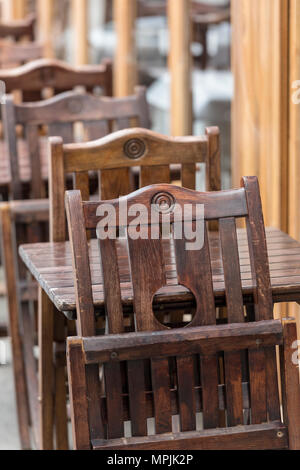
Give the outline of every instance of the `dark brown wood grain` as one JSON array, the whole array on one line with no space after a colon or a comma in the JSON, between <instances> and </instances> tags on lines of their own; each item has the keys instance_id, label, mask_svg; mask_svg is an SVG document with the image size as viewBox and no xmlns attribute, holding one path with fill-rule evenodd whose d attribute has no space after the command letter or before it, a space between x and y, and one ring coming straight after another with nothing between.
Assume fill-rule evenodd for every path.
<instances>
[{"instance_id":1,"label":"dark brown wood grain","mask_svg":"<svg viewBox=\"0 0 300 470\"><path fill-rule=\"evenodd\" d=\"M270 354L283 342L281 322L270 321L273 317L273 305L267 247L257 178L244 178L242 189L224 192L201 193L165 184L149 186L122 199L129 213L137 203L158 212L155 222L147 215L141 216L140 227L145 237L134 237L130 225L133 219L126 220L119 211L112 228L128 234L127 260L118 254L118 246L112 232L108 231L110 241L100 241L102 276L108 317L114 310L113 294L116 290L116 324L120 330L119 334L81 340L88 375L89 368L101 363L109 373L106 377L105 398L107 414L107 442L114 446L114 438L126 437L118 443L125 449L135 448L138 443L146 448L163 443L179 450L188 432L196 432L197 386L201 388L201 407L203 418L203 428L222 436L244 425L244 376L249 377L251 425L260 425L256 428L258 436L265 426L280 422L280 416L274 420L280 391L275 381L267 382L277 371L276 357ZM92 282L89 262L97 263L96 251L91 260L86 229L96 229L99 222L107 215L104 209L108 202L120 211L118 200L83 203L79 191L69 191L66 198L72 254L79 260L74 273L77 284L92 292ZM191 292L194 298L194 312L186 328L172 330L153 313L153 302L157 294L167 290L176 283ZM229 311L223 319L228 325L218 325L214 288L213 269L214 260L222 270L226 304ZM242 265L243 258L248 260L250 277L258 281L253 286L253 301L256 314L256 322L249 318L245 323ZM131 290L134 318L133 333L124 333L122 319L122 288L125 284ZM203 241L192 251L187 248L187 231L178 239L175 228L184 221L192 229L203 230ZM93 297L81 296L81 308L77 310L80 321L96 322ZM149 438L145 420L147 413L147 393L151 393L155 438ZM174 240L163 239L164 229L162 211L172 213L171 221L174 225ZM220 387L224 386L220 352L224 358L227 424L221 420L221 407ZM127 409L129 421L133 406L133 438L129 439L124 435L124 417ZM173 390L177 395L181 434L176 434L172 400ZM204 216L195 210L179 215L178 207L183 208L188 205L204 204ZM249 230L237 232L236 218L245 218ZM208 223L217 218L220 233L208 233ZM141 415L139 415L139 400L134 406L132 394L135 390L141 401ZM260 298L271 293L269 310ZM201 446L201 432L190 437ZM175 254L171 277L168 256ZM127 277L122 275L121 269L128 261ZM263 435L265 448L269 447L267 436ZM144 378L135 382L135 372ZM115 318L113 312L110 321L112 330ZM284 433L278 432L277 439L283 439ZM239 244L239 233L246 245ZM171 441L165 438L164 433L172 437ZM129 398L129 405L124 402L125 396ZM249 372L246 359L248 350ZM126 249L124 241L118 242Z\"/></svg>"},{"instance_id":2,"label":"dark brown wood grain","mask_svg":"<svg viewBox=\"0 0 300 470\"><path fill-rule=\"evenodd\" d=\"M17 41L24 38L27 38L32 41L35 39L35 31L36 17L34 14L30 14L24 19L20 20L16 20L8 22L0 22L0 38L12 38Z\"/></svg>"}]
</instances>

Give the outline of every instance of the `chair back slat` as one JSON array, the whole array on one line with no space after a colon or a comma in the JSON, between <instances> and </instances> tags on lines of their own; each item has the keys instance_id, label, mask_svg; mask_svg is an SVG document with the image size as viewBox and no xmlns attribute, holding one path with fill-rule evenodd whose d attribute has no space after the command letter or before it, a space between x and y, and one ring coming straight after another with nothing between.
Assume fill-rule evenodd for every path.
<instances>
[{"instance_id":1,"label":"chair back slat","mask_svg":"<svg viewBox=\"0 0 300 470\"><path fill-rule=\"evenodd\" d=\"M273 304L268 255L262 206L257 178L251 177L244 180L249 217L246 221L249 243L250 263L255 286L254 295L254 305L256 321L268 320L273 318ZM254 404L252 420L258 421L267 415L274 417L280 417L280 406L278 392L278 380L276 352L274 348L269 348L263 352L249 351L249 366L251 374L251 364L256 370L256 378L252 377L254 385L251 386L251 394ZM255 385L255 380L265 385L265 393L262 386L262 394L259 399Z\"/></svg>"},{"instance_id":2,"label":"chair back slat","mask_svg":"<svg viewBox=\"0 0 300 470\"><path fill-rule=\"evenodd\" d=\"M164 287L167 283L164 264L162 243L161 239L155 240L132 240L129 234L128 244L132 283L134 296L134 308L137 331L153 331L162 329L162 327L156 320L153 315L153 297L160 289Z\"/></svg>"},{"instance_id":3,"label":"chair back slat","mask_svg":"<svg viewBox=\"0 0 300 470\"><path fill-rule=\"evenodd\" d=\"M93 296L91 282L91 274L89 262L89 250L87 242L86 233L84 226L84 220L82 210L80 193L76 192L77 197L70 202L69 209L67 213L69 227L73 227L69 233L71 243L74 248L72 255L73 267L85 276L86 282L83 284L76 283L77 311L85 311L84 315L78 317L78 333L83 336L92 336L96 335L96 330L93 305ZM83 258L82 256L81 243L84 250ZM76 227L77 223L80 224L80 231Z\"/></svg>"},{"instance_id":4,"label":"chair back slat","mask_svg":"<svg viewBox=\"0 0 300 470\"><path fill-rule=\"evenodd\" d=\"M121 169L102 170L100 177L100 184L101 198L109 200L111 199L115 199L121 196L128 194L132 191L134 187L131 180L131 173L129 168L119 168Z\"/></svg>"},{"instance_id":5,"label":"chair back slat","mask_svg":"<svg viewBox=\"0 0 300 470\"><path fill-rule=\"evenodd\" d=\"M166 183L167 184L171 183L171 178L170 167L166 165L165 166L161 165L163 166L150 167L146 167L146 166L141 168L140 183L140 187L145 187L154 184Z\"/></svg>"},{"instance_id":6,"label":"chair back slat","mask_svg":"<svg viewBox=\"0 0 300 470\"><path fill-rule=\"evenodd\" d=\"M221 253L223 264L224 278L228 319L230 323L244 322L244 316L243 301L240 265L236 227L236 223L234 218L219 219L219 231L220 237Z\"/></svg>"},{"instance_id":7,"label":"chair back slat","mask_svg":"<svg viewBox=\"0 0 300 470\"><path fill-rule=\"evenodd\" d=\"M248 237L250 241L249 246L252 275L255 281L256 288L255 297L255 309L257 321L267 320L272 318L273 306L271 284L269 272L269 264L264 223L261 199L257 179L253 177L244 180L249 216L247 220L247 229Z\"/></svg>"},{"instance_id":8,"label":"chair back slat","mask_svg":"<svg viewBox=\"0 0 300 470\"><path fill-rule=\"evenodd\" d=\"M186 256L184 256L184 246L179 247L180 241L175 243L176 249L176 255L179 277L179 281L192 290L195 296L197 303L196 315L191 323L195 325L210 325L216 323L216 315L212 279L210 254L207 227L205 224L204 229L204 246L197 257L194 251L187 252ZM219 382L218 375L219 366L217 355L210 356L200 358L200 363L202 390L203 420L204 428L208 429L219 424L219 415L216 411L219 402L218 389ZM191 275L190 266L195 274ZM192 227L194 232L196 227Z\"/></svg>"},{"instance_id":9,"label":"chair back slat","mask_svg":"<svg viewBox=\"0 0 300 470\"><path fill-rule=\"evenodd\" d=\"M52 123L48 125L48 130L49 136L60 136L63 140L66 143L70 143L74 142L74 127L72 122L65 122L61 123L57 122Z\"/></svg>"},{"instance_id":10,"label":"chair back slat","mask_svg":"<svg viewBox=\"0 0 300 470\"><path fill-rule=\"evenodd\" d=\"M184 187L192 190L196 190L196 168L195 164L183 164L181 170L181 174L182 186ZM217 189L222 189L220 188L219 188Z\"/></svg>"},{"instance_id":11,"label":"chair back slat","mask_svg":"<svg viewBox=\"0 0 300 470\"><path fill-rule=\"evenodd\" d=\"M196 137L168 138L141 128L112 133L109 137L87 144L77 144L64 147L64 164L66 173L71 173L75 171L101 171L103 181L102 186L107 191L111 174L104 171L114 169L119 170L140 167L140 187L155 182L170 182L170 169L177 180L183 181L188 189L194 189L196 182L196 163L206 163L206 179L213 175L209 189L218 178L215 174L220 174L218 169L210 168L210 142L211 136L208 129L205 136ZM127 180L129 189L133 172L129 171ZM218 166L216 160L214 152L213 157L213 164ZM101 195L102 199L112 198L116 196L105 196ZM216 190L221 190L221 183L220 179ZM190 175L194 169L194 176ZM126 177L124 172L122 180ZM111 184L112 190L115 185Z\"/></svg>"},{"instance_id":12,"label":"chair back slat","mask_svg":"<svg viewBox=\"0 0 300 470\"><path fill-rule=\"evenodd\" d=\"M6 150L9 155L10 159L11 187L10 190L13 195L15 199L22 199L22 186L20 176L18 158L18 152L16 134L16 122L15 118L13 101L11 96L7 96L6 99L5 109L3 113L3 104L2 107L2 115L3 125L6 142Z\"/></svg>"},{"instance_id":13,"label":"chair back slat","mask_svg":"<svg viewBox=\"0 0 300 470\"><path fill-rule=\"evenodd\" d=\"M204 232L203 248L199 252L191 251L187 251L185 246L188 241L184 238L175 241L175 250L178 282L191 290L195 297L196 301L196 312L191 324L200 326L216 324L216 314L213 287L209 246L207 229L206 224L203 228ZM219 383L218 376L218 357L216 355L209 357L200 357L201 382L202 384L203 419L204 427L207 429L218 425L219 416L217 412L219 399L218 394L218 387ZM190 222L191 228L195 231L194 223ZM192 362L192 356L188 360Z\"/></svg>"},{"instance_id":14,"label":"chair back slat","mask_svg":"<svg viewBox=\"0 0 300 470\"><path fill-rule=\"evenodd\" d=\"M226 300L228 323L243 323L245 320L243 304L243 299L239 255L236 228L236 223L234 218L219 219L219 228L221 251L223 265ZM243 359L242 352L224 353L224 362L226 393L228 398L227 417L227 421L229 426L243 425L244 421L243 408L243 404L242 383L243 379L242 374L242 361Z\"/></svg>"}]
</instances>

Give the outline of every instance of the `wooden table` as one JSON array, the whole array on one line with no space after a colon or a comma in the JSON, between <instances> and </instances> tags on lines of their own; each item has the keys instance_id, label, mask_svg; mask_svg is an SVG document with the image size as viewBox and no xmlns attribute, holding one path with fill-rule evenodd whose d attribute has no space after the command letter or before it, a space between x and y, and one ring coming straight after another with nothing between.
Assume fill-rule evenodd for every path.
<instances>
[{"instance_id":1,"label":"wooden table","mask_svg":"<svg viewBox=\"0 0 300 470\"><path fill-rule=\"evenodd\" d=\"M21 246L19 251L22 259L27 267L59 311L66 313L69 318L74 318L76 308L70 247L68 242L62 243L47 243ZM282 232L276 229L268 228L267 233L267 238L270 266L273 297L275 303L296 301L300 301L300 243L294 240ZM184 302L190 299L190 295L183 286L178 286L176 276L174 258L174 253L167 249L166 266L168 285L161 290L157 302L165 303ZM239 228L238 233L243 289L246 301L251 302L251 296L253 288L253 282L251 276L245 230ZM103 305L103 291L97 240L92 240L90 248L91 269L95 308L101 309ZM212 237L212 259L214 286L217 304L224 305L224 282L218 240ZM124 305L131 305L133 299L128 263L125 246L120 243L119 247L121 286Z\"/></svg>"},{"instance_id":2,"label":"wooden table","mask_svg":"<svg viewBox=\"0 0 300 470\"><path fill-rule=\"evenodd\" d=\"M75 297L70 246L68 242L62 243L46 243L21 246L19 250L22 259L44 292L40 297L38 342L40 346L38 383L36 389L40 391L35 401L40 405L39 417L40 449L53 449L53 418L54 414L52 388L48 385L53 383L53 326L53 303L59 312L63 312L70 320L76 317ZM278 230L269 228L267 232L267 241L269 254L272 288L274 302L300 302L300 243ZM163 304L168 309L191 302L192 298L190 293L177 283L174 260L174 254L167 243L166 254L167 285L162 289L157 299L158 304ZM221 306L225 304L223 271L220 254L219 242L216 235L211 235L211 253L216 304ZM246 303L252 301L253 283L250 269L248 249L245 230L239 228L238 235L244 298ZM104 311L103 292L99 253L96 240L92 240L90 247L91 270L93 287L95 309ZM124 242L118 247L119 253L121 287L124 306L132 311L132 301L133 297L127 256Z\"/></svg>"}]
</instances>

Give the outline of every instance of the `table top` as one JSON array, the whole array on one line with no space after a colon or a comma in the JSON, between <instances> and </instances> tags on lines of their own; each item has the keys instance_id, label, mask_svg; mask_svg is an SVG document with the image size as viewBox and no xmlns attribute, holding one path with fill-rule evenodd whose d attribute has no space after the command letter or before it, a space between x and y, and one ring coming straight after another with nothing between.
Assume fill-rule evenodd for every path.
<instances>
[{"instance_id":1,"label":"table top","mask_svg":"<svg viewBox=\"0 0 300 470\"><path fill-rule=\"evenodd\" d=\"M75 297L70 246L69 242L61 243L46 243L21 246L19 250L20 256L31 273L53 302L58 310L67 313L76 311ZM277 229L266 228L267 241L270 265L271 281L274 302L281 302L300 301L300 243ZM173 250L167 246L166 253L166 269L168 285L161 290L157 299L157 303L177 303L191 300L191 294L183 287L178 285ZM214 288L217 305L224 305L225 297L223 271L219 243L215 235L211 235L211 252ZM253 290L253 283L250 266L246 231L238 228L238 237L243 293L251 301ZM103 289L98 246L97 240L91 240L89 251L95 308L103 309ZM122 297L124 305L132 305L133 297L128 260L126 252L126 246L123 241L118 248Z\"/></svg>"}]
</instances>

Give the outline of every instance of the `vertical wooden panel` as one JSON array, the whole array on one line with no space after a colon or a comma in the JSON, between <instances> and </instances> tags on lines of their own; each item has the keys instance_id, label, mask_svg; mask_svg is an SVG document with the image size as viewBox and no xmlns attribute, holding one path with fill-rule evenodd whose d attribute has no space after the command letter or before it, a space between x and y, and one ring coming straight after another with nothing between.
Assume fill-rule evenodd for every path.
<instances>
[{"instance_id":1,"label":"vertical wooden panel","mask_svg":"<svg viewBox=\"0 0 300 470\"><path fill-rule=\"evenodd\" d=\"M170 32L170 52L169 63L171 78L171 128L173 136L192 135L192 100L191 53L190 49L191 39L190 0L169 0L168 3L169 28Z\"/></svg>"},{"instance_id":2,"label":"vertical wooden panel","mask_svg":"<svg viewBox=\"0 0 300 470\"><path fill-rule=\"evenodd\" d=\"M76 66L80 66L88 63L88 4L88 0L72 0L71 7L72 7L73 21L74 43L74 58Z\"/></svg>"},{"instance_id":3,"label":"vertical wooden panel","mask_svg":"<svg viewBox=\"0 0 300 470\"><path fill-rule=\"evenodd\" d=\"M135 24L137 12L137 0L114 0L114 12L115 26L117 37L117 46L115 56L115 69L114 74L115 80L114 87L116 96L126 96L132 94L137 83L137 59L136 52L135 29Z\"/></svg>"},{"instance_id":4,"label":"vertical wooden panel","mask_svg":"<svg viewBox=\"0 0 300 470\"><path fill-rule=\"evenodd\" d=\"M236 187L241 177L245 175L257 175L260 180L264 211L267 225L275 226L287 230L287 171L288 163L287 159L288 151L288 98L287 94L288 86L288 12L289 0L236 0L232 0L233 39L233 71L235 78L235 94L233 108L233 183Z\"/></svg>"},{"instance_id":5,"label":"vertical wooden panel","mask_svg":"<svg viewBox=\"0 0 300 470\"><path fill-rule=\"evenodd\" d=\"M294 83L300 80L300 37L299 33L300 23L300 3L296 0L290 0L290 20L289 35L290 39L289 62L289 71L290 75L289 86L289 92L290 96L289 103L290 105L289 114L289 183L288 187L289 193L288 224L289 234L297 240L300 240L300 160L299 156L300 148L300 102L299 83ZM300 332L299 316L300 308L295 304L289 307L289 314L293 316L297 319L297 325Z\"/></svg>"},{"instance_id":6,"label":"vertical wooden panel","mask_svg":"<svg viewBox=\"0 0 300 470\"><path fill-rule=\"evenodd\" d=\"M52 24L53 20L54 4L54 0L38 0L37 6L38 10L38 32L39 40L45 44L44 55L47 58L54 58L53 37L53 31Z\"/></svg>"},{"instance_id":7,"label":"vertical wooden panel","mask_svg":"<svg viewBox=\"0 0 300 470\"><path fill-rule=\"evenodd\" d=\"M23 19L26 15L26 4L27 4L26 0L11 0L12 5L12 9L13 19L20 20L18 19Z\"/></svg>"}]
</instances>

